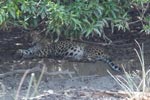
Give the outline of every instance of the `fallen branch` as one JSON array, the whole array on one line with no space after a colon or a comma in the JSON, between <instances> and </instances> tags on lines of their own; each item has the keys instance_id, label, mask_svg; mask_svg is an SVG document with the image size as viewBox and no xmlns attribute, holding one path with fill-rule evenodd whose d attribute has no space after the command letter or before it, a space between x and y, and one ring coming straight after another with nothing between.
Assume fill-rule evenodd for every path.
<instances>
[{"instance_id":1,"label":"fallen branch","mask_svg":"<svg viewBox=\"0 0 150 100\"><path fill-rule=\"evenodd\" d=\"M59 71L53 72L46 72L43 74L48 75L57 75L64 74L68 74L69 76L73 74L75 74L75 72L71 72L67 70L63 71Z\"/></svg>"},{"instance_id":2,"label":"fallen branch","mask_svg":"<svg viewBox=\"0 0 150 100\"><path fill-rule=\"evenodd\" d=\"M41 72L42 68L40 67L35 67L31 69L23 69L15 70L1 74L0 73L0 78L3 78L7 76L10 76L14 74L19 74L17 73L22 74L23 74L27 71L25 70L29 70L28 74L29 73ZM67 70L63 71L49 72L45 71L44 74L45 75L61 75L59 74L63 75L67 75L68 74L71 78L73 73L74 75L75 73L76 72L71 72Z\"/></svg>"},{"instance_id":3,"label":"fallen branch","mask_svg":"<svg viewBox=\"0 0 150 100\"><path fill-rule=\"evenodd\" d=\"M15 74L19 73L23 73L22 74L26 72L27 69L18 69L20 70L15 70L1 74L0 73L0 78L1 78ZM34 72L41 71L41 68L37 67L33 68L28 70L30 71L27 73L33 73Z\"/></svg>"}]
</instances>

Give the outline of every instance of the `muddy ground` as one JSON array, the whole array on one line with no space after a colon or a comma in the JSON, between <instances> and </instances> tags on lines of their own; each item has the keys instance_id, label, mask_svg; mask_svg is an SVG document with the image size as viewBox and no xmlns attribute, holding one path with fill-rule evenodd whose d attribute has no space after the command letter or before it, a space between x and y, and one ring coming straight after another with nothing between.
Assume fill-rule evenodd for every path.
<instances>
[{"instance_id":1,"label":"muddy ground","mask_svg":"<svg viewBox=\"0 0 150 100\"><path fill-rule=\"evenodd\" d=\"M27 48L31 46L31 41L29 38L25 38L27 33L20 30L13 30L13 32L6 32L0 31L0 83L1 87L0 89L1 93L0 96L0 100L14 100L15 96L19 100L23 100L26 96L30 81L31 73L35 73L35 77L36 81L40 80L40 82L36 92L34 91L38 85L32 84L31 89L29 93L29 97L34 97L30 100L89 100L107 100L105 99L112 100L122 100L123 98L114 95L110 93L106 93L106 91L118 91L122 89L112 77L108 74L107 69L116 76L118 75L123 75L123 73L118 73L111 70L107 65L102 62L92 63L83 63L69 62L61 60L56 60L45 58L41 59L19 60L14 60L13 55L15 51L21 48ZM145 64L147 69L149 68L150 50L150 45L149 47L150 39L149 41L150 36L143 34L145 33L140 33L134 30L128 32L115 32L112 34L108 32L108 37L113 41L112 44L108 45L107 46L114 61L114 62L120 66L124 66L128 72L134 71L142 69L141 68L138 58L133 48L139 49L135 42L135 38L140 44L144 43ZM41 72L44 67L46 70L41 80L39 79ZM94 36L94 40L91 42L98 41L99 43L100 38ZM23 77L24 73L28 70L27 75ZM21 85L21 81L24 77L24 79ZM39 82L34 82L37 83Z\"/></svg>"}]
</instances>

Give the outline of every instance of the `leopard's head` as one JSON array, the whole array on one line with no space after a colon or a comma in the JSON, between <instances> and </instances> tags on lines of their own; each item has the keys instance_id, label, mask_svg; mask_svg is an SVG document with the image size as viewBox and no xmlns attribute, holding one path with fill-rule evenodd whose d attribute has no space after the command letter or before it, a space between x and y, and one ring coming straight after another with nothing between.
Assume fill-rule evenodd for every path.
<instances>
[{"instance_id":1,"label":"leopard's head","mask_svg":"<svg viewBox=\"0 0 150 100\"><path fill-rule=\"evenodd\" d=\"M30 31L30 36L32 40L32 44L34 44L40 41L41 41L42 37L40 32L36 31L32 31L31 33Z\"/></svg>"}]
</instances>

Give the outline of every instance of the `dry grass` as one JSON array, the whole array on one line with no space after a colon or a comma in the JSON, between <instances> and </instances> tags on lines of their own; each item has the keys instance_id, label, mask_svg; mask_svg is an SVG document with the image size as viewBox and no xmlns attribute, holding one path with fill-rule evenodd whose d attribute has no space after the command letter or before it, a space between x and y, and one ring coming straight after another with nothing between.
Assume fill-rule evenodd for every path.
<instances>
[{"instance_id":1,"label":"dry grass","mask_svg":"<svg viewBox=\"0 0 150 100\"><path fill-rule=\"evenodd\" d=\"M135 49L134 49L140 62L141 66L141 74L140 74L137 72L133 72L132 74L128 73L124 68L124 71L125 75L123 76L113 76L109 71L109 73L116 81L123 89L125 91L122 93L126 94L126 95L125 99L130 100L149 100L150 98L150 92L149 94L150 90L150 69L146 70L145 69L144 54L144 47L143 43L141 46L135 39L135 41L138 46L139 50Z\"/></svg>"}]
</instances>

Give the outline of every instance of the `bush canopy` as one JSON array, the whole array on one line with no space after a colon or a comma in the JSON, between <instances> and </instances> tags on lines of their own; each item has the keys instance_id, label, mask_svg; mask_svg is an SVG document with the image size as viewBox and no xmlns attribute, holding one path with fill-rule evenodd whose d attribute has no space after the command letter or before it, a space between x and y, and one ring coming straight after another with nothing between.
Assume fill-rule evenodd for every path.
<instances>
[{"instance_id":1,"label":"bush canopy","mask_svg":"<svg viewBox=\"0 0 150 100\"><path fill-rule=\"evenodd\" d=\"M146 15L145 14L147 10L149 7L149 0L2 0L4 1L0 1L0 21L1 29L8 29L11 27L21 27L27 29L31 29L39 27L42 25L42 30L46 30L47 33L54 33L58 35L58 36L62 34L66 36L77 37L82 36L87 37L92 34L97 34L101 37L104 33L104 28L109 27L113 33L114 29L114 28L125 31L128 29L129 31L129 25L131 21L131 17L128 12L132 9L136 8L139 14L139 21L145 21L150 19L150 16ZM150 21L149 21L145 23L143 25L143 31L150 33Z\"/></svg>"}]
</instances>

